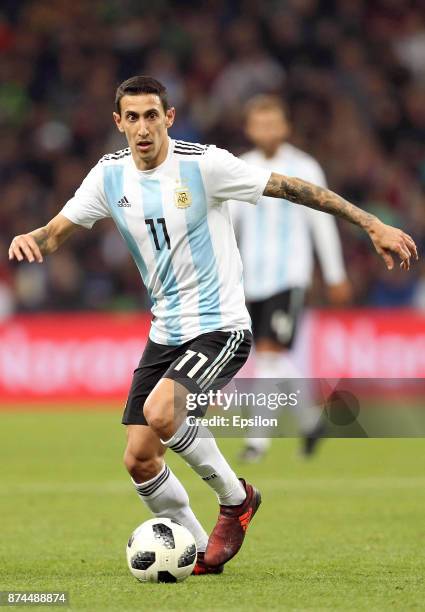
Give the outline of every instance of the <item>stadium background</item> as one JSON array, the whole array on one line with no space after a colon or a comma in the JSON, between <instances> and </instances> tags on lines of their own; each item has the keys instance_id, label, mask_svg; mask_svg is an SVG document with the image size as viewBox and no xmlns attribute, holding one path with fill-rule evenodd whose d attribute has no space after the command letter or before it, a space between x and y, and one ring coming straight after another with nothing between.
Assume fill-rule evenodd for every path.
<instances>
[{"instance_id":1,"label":"stadium background","mask_svg":"<svg viewBox=\"0 0 425 612\"><path fill-rule=\"evenodd\" d=\"M290 105L294 128L293 141L318 158L325 170L332 189L413 234L421 247L425 239L425 26L420 4L407 0L332 1L304 0L272 1L150 2L122 0L2 2L0 27L1 73L0 98L0 174L1 180L0 249L5 254L11 237L44 224L67 201L88 171L104 153L119 149L123 143L111 120L116 85L131 74L148 73L167 83L170 100L177 108L177 121L171 132L174 137L217 144L238 154L247 146L242 133L242 104L251 95L269 90L283 95ZM139 275L111 224L103 222L90 233L84 231L43 266L10 267L3 256L0 266L0 311L139 309L147 307L146 293L140 288ZM356 305L400 306L419 305L425 309L425 275L419 266L410 275L388 274L357 229L344 223L340 226ZM318 287L311 298L315 305L323 300Z\"/></svg>"}]
</instances>

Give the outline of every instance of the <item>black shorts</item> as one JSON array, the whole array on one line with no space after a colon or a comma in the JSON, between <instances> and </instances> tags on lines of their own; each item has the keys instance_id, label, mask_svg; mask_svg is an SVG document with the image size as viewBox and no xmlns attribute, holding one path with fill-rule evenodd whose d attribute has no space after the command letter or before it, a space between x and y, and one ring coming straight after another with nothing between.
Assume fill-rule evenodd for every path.
<instances>
[{"instance_id":1,"label":"black shorts","mask_svg":"<svg viewBox=\"0 0 425 612\"><path fill-rule=\"evenodd\" d=\"M252 333L248 330L239 330L230 332L216 331L203 334L177 347L158 344L153 342L149 339L139 364L134 373L133 379L122 420L123 425L136 424L147 425L143 412L144 403L150 393L161 378L169 378L179 382L192 393L201 393L222 388L231 380L247 360L252 342Z\"/></svg>"},{"instance_id":2,"label":"black shorts","mask_svg":"<svg viewBox=\"0 0 425 612\"><path fill-rule=\"evenodd\" d=\"M264 300L254 301L247 304L252 321L253 334L255 342L261 339L272 339L284 348L291 348L295 337L298 321L304 305L304 289L300 288L293 288L274 295Z\"/></svg>"}]
</instances>

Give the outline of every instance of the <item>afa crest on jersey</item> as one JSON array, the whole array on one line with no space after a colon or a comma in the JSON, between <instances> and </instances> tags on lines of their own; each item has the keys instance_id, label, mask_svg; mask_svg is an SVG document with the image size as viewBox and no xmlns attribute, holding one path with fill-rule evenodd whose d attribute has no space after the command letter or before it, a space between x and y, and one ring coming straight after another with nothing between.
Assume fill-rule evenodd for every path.
<instances>
[{"instance_id":1,"label":"afa crest on jersey","mask_svg":"<svg viewBox=\"0 0 425 612\"><path fill-rule=\"evenodd\" d=\"M191 206L192 202L192 196L189 189L185 186L181 186L176 188L174 192L174 201L177 208L183 209Z\"/></svg>"}]
</instances>

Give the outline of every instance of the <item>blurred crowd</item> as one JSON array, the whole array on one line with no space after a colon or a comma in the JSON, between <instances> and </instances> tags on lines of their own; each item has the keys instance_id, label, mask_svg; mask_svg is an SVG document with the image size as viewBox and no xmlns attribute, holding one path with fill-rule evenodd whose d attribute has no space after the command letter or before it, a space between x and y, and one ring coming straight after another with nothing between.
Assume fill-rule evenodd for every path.
<instances>
[{"instance_id":1,"label":"blurred crowd","mask_svg":"<svg viewBox=\"0 0 425 612\"><path fill-rule=\"evenodd\" d=\"M98 222L92 231L82 230L43 265L10 265L6 258L10 238L45 224L72 195L85 175L103 154L126 146L112 124L113 99L116 85L133 74L150 74L167 84L170 100L177 110L177 122L170 135L184 140L213 143L239 154L248 147L243 134L242 104L251 96L260 92L280 93L288 103L293 128L292 141L321 161L331 189L414 235L423 253L425 244L425 9L420 0L240 0L179 1L163 0L1 0L0 15L0 314L43 310L148 308L148 302L137 271L111 221ZM340 223L344 251L356 305L396 306L413 305L425 309L425 264L416 265L412 274L388 273L364 236L356 227ZM323 304L322 285L317 278L310 297L312 303Z\"/></svg>"}]
</instances>

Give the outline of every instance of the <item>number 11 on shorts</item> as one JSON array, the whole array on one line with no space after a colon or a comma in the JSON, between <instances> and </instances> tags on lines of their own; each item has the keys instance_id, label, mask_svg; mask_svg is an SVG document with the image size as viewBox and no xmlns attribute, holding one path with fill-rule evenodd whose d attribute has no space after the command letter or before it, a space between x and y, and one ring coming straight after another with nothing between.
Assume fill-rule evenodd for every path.
<instances>
[{"instance_id":1,"label":"number 11 on shorts","mask_svg":"<svg viewBox=\"0 0 425 612\"><path fill-rule=\"evenodd\" d=\"M199 352L197 353L189 349L188 349L182 359L174 369L179 372L187 362L194 357L198 357L198 362L191 368L187 374L188 377L192 378L202 367L208 360L207 356Z\"/></svg>"}]
</instances>

